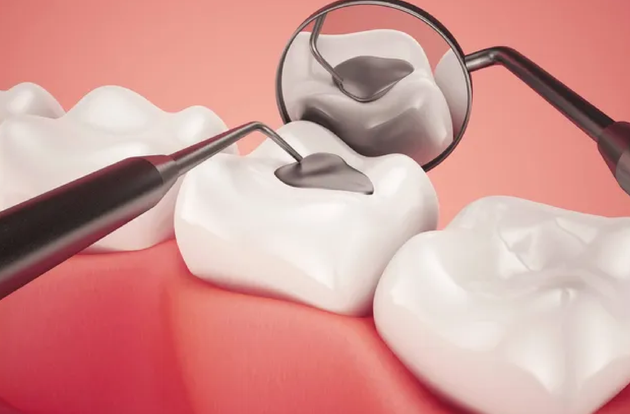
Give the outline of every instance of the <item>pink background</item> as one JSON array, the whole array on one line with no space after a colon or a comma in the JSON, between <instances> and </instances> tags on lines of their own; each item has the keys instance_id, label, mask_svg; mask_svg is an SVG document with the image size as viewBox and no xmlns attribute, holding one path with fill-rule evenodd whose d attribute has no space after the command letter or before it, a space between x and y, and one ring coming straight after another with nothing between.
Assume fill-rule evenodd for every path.
<instances>
[{"instance_id":1,"label":"pink background","mask_svg":"<svg viewBox=\"0 0 630 414\"><path fill-rule=\"evenodd\" d=\"M144 252L75 258L0 303L0 397L28 413L266 413L357 412L368 413L460 413L432 395L402 367L378 339L371 320L339 317L293 304L231 293L204 285L188 274L172 241ZM68 108L89 90L108 83L130 87L168 111L199 103L213 109L231 126L256 119L278 128L280 121L274 98L275 67L287 40L302 20L327 2L322 0L279 1L108 1L53 0L47 1L4 1L0 6L0 37L3 41L0 90L26 80L43 85ZM494 68L474 74L474 106L469 129L458 149L430 175L441 199L443 225L466 204L484 195L509 194L579 211L612 216L630 214L630 200L617 186L589 139L505 70ZM420 4L449 28L467 52L503 43L521 51L617 120L630 119L630 78L627 74L630 4L625 0L599 2L570 0L514 2L495 0L425 0ZM630 396L628 391L602 411L608 414L629 412ZM242 147L250 150L261 138L252 136Z\"/></svg>"}]
</instances>

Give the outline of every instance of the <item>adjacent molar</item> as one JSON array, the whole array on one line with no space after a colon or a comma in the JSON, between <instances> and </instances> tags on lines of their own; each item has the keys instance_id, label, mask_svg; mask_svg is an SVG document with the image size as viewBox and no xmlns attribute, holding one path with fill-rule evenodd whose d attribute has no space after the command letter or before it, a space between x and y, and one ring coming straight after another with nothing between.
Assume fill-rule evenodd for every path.
<instances>
[{"instance_id":1,"label":"adjacent molar","mask_svg":"<svg viewBox=\"0 0 630 414\"><path fill-rule=\"evenodd\" d=\"M63 115L64 111L62 107L51 94L41 87L32 83L21 83L6 91L0 91L0 125L6 119L12 116L24 114L28 114L51 118L57 118Z\"/></svg>"},{"instance_id":2,"label":"adjacent molar","mask_svg":"<svg viewBox=\"0 0 630 414\"><path fill-rule=\"evenodd\" d=\"M294 188L282 183L273 173L279 167L294 161L271 140L266 140L250 154L243 157L219 154L190 172L185 178L178 197L175 215L175 232L180 251L191 273L216 285L248 293L255 293L292 300L340 314L362 315L370 312L375 287L382 272L392 255L404 242L417 233L436 228L438 212L437 198L432 185L424 171L409 157L397 154L371 158L359 156L327 129L307 121L296 121L281 127L277 132L303 156L319 152L333 153L343 157L348 164L362 172L372 181L374 193L370 195L334 190Z\"/></svg>"},{"instance_id":3,"label":"adjacent molar","mask_svg":"<svg viewBox=\"0 0 630 414\"><path fill-rule=\"evenodd\" d=\"M138 94L127 89L115 86L105 86L92 91L82 99L65 115L57 119L50 119L34 116L16 116L4 122L0 129L0 175L5 183L0 190L0 210L7 208L128 157L155 154L168 154L194 143L227 130L226 126L218 116L205 107L194 106L177 113L166 113ZM147 248L173 236L173 215L177 191L181 183L177 183L157 206L94 244L88 251L92 252L137 250ZM236 148L228 148L228 152L235 153Z\"/></svg>"},{"instance_id":4,"label":"adjacent molar","mask_svg":"<svg viewBox=\"0 0 630 414\"><path fill-rule=\"evenodd\" d=\"M390 153L400 153L410 155L423 165L432 160L446 149L453 141L453 127L446 99L434 79L429 62L422 48L414 38L403 32L392 30L373 30L357 33L337 35L320 35L317 42L318 50L332 67L353 57L363 55L406 60L413 65L414 71L400 81L382 97L370 103L358 102L343 94L333 82L332 77L312 56L309 46L310 32L302 32L296 36L286 56L282 74L283 99L289 116L294 120L309 120L323 125L340 137L355 151L364 156L378 156Z\"/></svg>"},{"instance_id":5,"label":"adjacent molar","mask_svg":"<svg viewBox=\"0 0 630 414\"><path fill-rule=\"evenodd\" d=\"M382 276L375 295L374 314L377 329L386 343L409 369L436 389L467 408L486 414L592 414L627 385L630 377L630 218L607 218L583 214L510 197L490 197L474 202L462 211L444 230L421 234L411 239L397 252Z\"/></svg>"}]
</instances>

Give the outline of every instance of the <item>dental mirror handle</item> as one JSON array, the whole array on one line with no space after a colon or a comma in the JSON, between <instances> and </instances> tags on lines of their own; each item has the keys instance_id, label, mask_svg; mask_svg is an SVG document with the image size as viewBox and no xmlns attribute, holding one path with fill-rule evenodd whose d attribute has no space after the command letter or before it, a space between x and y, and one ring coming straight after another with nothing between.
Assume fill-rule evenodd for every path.
<instances>
[{"instance_id":1,"label":"dental mirror handle","mask_svg":"<svg viewBox=\"0 0 630 414\"><path fill-rule=\"evenodd\" d=\"M600 110L529 59L510 47L493 47L476 52L465 57L466 68L470 72L496 65L502 65L529 86L593 139L598 145L599 151L621 188L630 196L630 124L626 122L616 122Z\"/></svg>"}]
</instances>

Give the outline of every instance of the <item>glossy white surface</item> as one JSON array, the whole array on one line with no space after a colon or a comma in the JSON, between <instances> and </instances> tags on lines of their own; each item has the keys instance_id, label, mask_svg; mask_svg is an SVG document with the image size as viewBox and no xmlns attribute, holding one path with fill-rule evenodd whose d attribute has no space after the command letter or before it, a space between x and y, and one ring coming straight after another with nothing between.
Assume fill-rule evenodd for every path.
<instances>
[{"instance_id":1,"label":"glossy white surface","mask_svg":"<svg viewBox=\"0 0 630 414\"><path fill-rule=\"evenodd\" d=\"M374 314L379 333L394 352L417 376L459 403L484 414L590 414L606 403L630 381L630 219L596 217L510 197L489 197L470 204L442 231L428 232L412 238L396 254L381 278L375 297Z\"/></svg>"},{"instance_id":2,"label":"glossy white surface","mask_svg":"<svg viewBox=\"0 0 630 414\"><path fill-rule=\"evenodd\" d=\"M128 157L153 154L168 154L196 142L227 130L222 120L210 110L201 106L190 107L178 113L166 113L135 92L116 86L103 86L89 93L63 116L57 119L49 119L30 115L16 116L9 119L0 126L0 175L5 183L0 190L0 209L7 208ZM173 213L179 184L178 182L157 206L99 241L87 250L92 252L137 250L147 248L173 236ZM236 153L236 148L227 148L232 152Z\"/></svg>"},{"instance_id":3,"label":"glossy white surface","mask_svg":"<svg viewBox=\"0 0 630 414\"><path fill-rule=\"evenodd\" d=\"M453 125L453 136L456 137L461 130L468 108L469 99L466 81L466 73L452 49L449 49L438 63L435 69L434 74L437 85L439 86L448 104Z\"/></svg>"},{"instance_id":4,"label":"glossy white surface","mask_svg":"<svg viewBox=\"0 0 630 414\"><path fill-rule=\"evenodd\" d=\"M52 118L57 118L63 115L64 111L62 107L51 94L41 87L32 83L21 83L5 91L0 90L0 125L6 119L16 115L25 114L29 114Z\"/></svg>"},{"instance_id":5,"label":"glossy white surface","mask_svg":"<svg viewBox=\"0 0 630 414\"><path fill-rule=\"evenodd\" d=\"M343 94L334 84L330 75L312 56L309 46L310 32L301 32L294 40L287 54L283 68L282 88L287 112L292 120L300 120L307 107L315 107L344 121L344 127L358 137L369 136L371 131L380 127L397 118L406 120L389 127L394 132L422 142L419 158L422 165L435 158L453 141L452 123L447 103L433 76L430 64L423 49L414 38L403 32L385 29L380 29L341 35L320 35L317 45L320 53L332 67L352 57L364 55L408 60L413 66L415 71L400 81L386 94L378 100L367 103L357 102ZM389 137L380 136L372 139L385 140Z\"/></svg>"},{"instance_id":6,"label":"glossy white surface","mask_svg":"<svg viewBox=\"0 0 630 414\"><path fill-rule=\"evenodd\" d=\"M357 155L332 133L316 124L298 120L281 127L277 132L304 156L317 152L327 152L341 155L348 164L367 175L375 186L374 194L369 195L333 190L293 188L275 178L274 170L294 161L272 141L266 140L248 156L218 155L189 173L184 180L178 197L175 218L176 237L182 255L190 271L197 276L220 286L239 291L289 299L340 314L362 315L370 312L375 287L382 272L394 253L404 242L417 233L437 228L438 202L432 185L424 171L410 158L397 154L374 158L368 158Z\"/></svg>"}]
</instances>

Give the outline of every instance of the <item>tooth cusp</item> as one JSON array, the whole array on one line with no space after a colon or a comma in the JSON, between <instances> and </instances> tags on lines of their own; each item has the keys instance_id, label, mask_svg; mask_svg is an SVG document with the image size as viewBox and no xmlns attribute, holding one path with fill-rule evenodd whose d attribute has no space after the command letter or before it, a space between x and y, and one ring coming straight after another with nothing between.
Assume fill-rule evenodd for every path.
<instances>
[{"instance_id":1,"label":"tooth cusp","mask_svg":"<svg viewBox=\"0 0 630 414\"><path fill-rule=\"evenodd\" d=\"M0 128L0 177L12 177L0 186L0 210L50 190L128 157L171 153L185 146L223 132L228 128L211 110L189 109L174 114L163 111L135 92L121 87L105 86L88 93L66 114L56 119L47 119L40 116L27 115L10 119L6 128ZM128 251L145 249L173 237L173 211L181 180L179 180L156 206L102 239L89 248L87 252ZM11 195L19 195L24 200L17 200ZM236 152L233 147L226 152Z\"/></svg>"},{"instance_id":2,"label":"tooth cusp","mask_svg":"<svg viewBox=\"0 0 630 414\"><path fill-rule=\"evenodd\" d=\"M17 115L35 115L50 118L57 118L61 116L65 113L63 108L59 102L48 92L40 86L33 83L26 82L17 85L6 91L0 91L0 126L4 120Z\"/></svg>"},{"instance_id":3,"label":"tooth cusp","mask_svg":"<svg viewBox=\"0 0 630 414\"><path fill-rule=\"evenodd\" d=\"M630 290L630 265L623 270L615 264L629 262L627 251L612 250L604 255L604 243L630 245L630 219L597 217L509 197L490 197L471 204L455 217L443 231L415 236L400 249L385 270L376 291L374 306L375 323L383 339L413 373L459 404L476 412L491 414L517 414L540 413L590 414L602 406L630 381L630 317L627 307ZM502 389L507 398L500 398L496 389ZM484 385L477 381L486 378Z\"/></svg>"}]
</instances>

